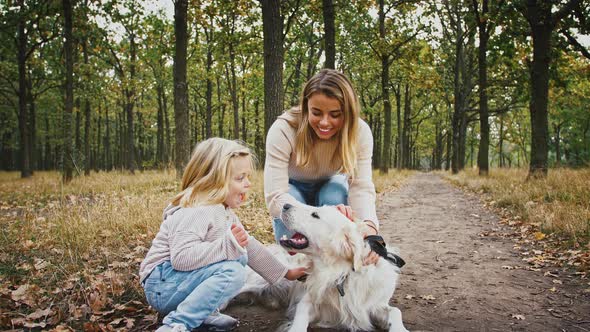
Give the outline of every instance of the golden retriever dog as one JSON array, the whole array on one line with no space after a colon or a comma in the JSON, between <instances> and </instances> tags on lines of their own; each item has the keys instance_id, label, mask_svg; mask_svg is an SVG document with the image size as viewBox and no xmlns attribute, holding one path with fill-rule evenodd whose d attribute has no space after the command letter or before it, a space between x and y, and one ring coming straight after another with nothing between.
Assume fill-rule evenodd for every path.
<instances>
[{"instance_id":1,"label":"golden retriever dog","mask_svg":"<svg viewBox=\"0 0 590 332\"><path fill-rule=\"evenodd\" d=\"M292 320L285 328L291 332L302 332L307 331L308 326L313 326L352 331L370 331L376 329L383 329L392 332L406 332L400 310L389 305L389 300L393 295L400 272L400 268L382 256L375 265L363 266L363 260L372 249L363 239L364 223L350 221L334 207L329 206L314 208L285 204L282 213L282 220L293 233L291 238L284 237L280 242L282 248L299 253L291 257L276 245L270 247L280 260L292 267L304 264L310 265L309 274L304 282L284 280L276 285L270 286L254 272L249 273L247 281L241 293L254 294L262 298L262 302L269 303L275 307L285 303L289 305L288 313Z\"/></svg>"}]
</instances>

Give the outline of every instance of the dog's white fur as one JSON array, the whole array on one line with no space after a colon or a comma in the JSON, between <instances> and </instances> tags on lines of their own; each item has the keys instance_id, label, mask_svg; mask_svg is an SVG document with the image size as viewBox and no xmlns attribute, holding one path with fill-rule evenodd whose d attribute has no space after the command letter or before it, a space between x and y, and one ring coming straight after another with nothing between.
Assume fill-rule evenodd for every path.
<instances>
[{"instance_id":1,"label":"dog's white fur","mask_svg":"<svg viewBox=\"0 0 590 332\"><path fill-rule=\"evenodd\" d=\"M389 300L393 296L400 269L381 257L376 265L363 266L363 258L369 254L371 248L363 241L362 233L367 226L362 222L351 222L334 207L307 208L291 206L283 210L282 220L290 230L305 235L309 244L307 248L299 249L288 248L305 255L289 256L283 249L275 245L271 247L277 257L290 267L310 265L310 272L305 283L284 280L276 285L270 286L254 272L250 273L242 292L254 293L262 297L264 302L270 302L273 307L288 302L290 315L295 314L288 330L292 332L306 331L309 325L353 331L368 331L378 328L394 332L407 332L403 324L400 310L389 305ZM342 283L344 295L340 295L336 287L338 283Z\"/></svg>"}]
</instances>

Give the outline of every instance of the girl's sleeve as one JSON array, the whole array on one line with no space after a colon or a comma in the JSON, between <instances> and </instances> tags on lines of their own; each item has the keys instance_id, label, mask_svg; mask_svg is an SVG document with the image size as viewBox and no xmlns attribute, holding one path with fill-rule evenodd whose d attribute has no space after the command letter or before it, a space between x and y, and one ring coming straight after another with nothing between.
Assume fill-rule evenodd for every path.
<instances>
[{"instance_id":1,"label":"girl's sleeve","mask_svg":"<svg viewBox=\"0 0 590 332\"><path fill-rule=\"evenodd\" d=\"M183 218L178 225L172 230L169 241L171 264L174 269L181 271L191 271L205 266L214 263L225 260L236 260L242 255L246 253L245 249L238 245L229 227L226 229L221 229L217 231L222 233L213 241L205 241L209 229L215 223L225 224L224 217L226 216L218 215L213 207L204 207L202 208L190 209L179 218Z\"/></svg>"},{"instance_id":2,"label":"girl's sleeve","mask_svg":"<svg viewBox=\"0 0 590 332\"><path fill-rule=\"evenodd\" d=\"M302 205L295 198L288 193L289 185L288 169L294 142L294 129L284 120L278 119L273 124L269 130L266 140L266 153L264 169L264 191L266 204L272 217L276 218L280 216L281 210L284 204L287 203L294 205Z\"/></svg>"},{"instance_id":3,"label":"girl's sleeve","mask_svg":"<svg viewBox=\"0 0 590 332\"><path fill-rule=\"evenodd\" d=\"M353 177L349 178L350 183L349 196L349 204L357 216L362 220L371 220L378 228L379 222L376 213L376 196L375 187L372 178L372 163L373 139L370 127L362 119L359 123L359 140L357 150L357 174Z\"/></svg>"},{"instance_id":4,"label":"girl's sleeve","mask_svg":"<svg viewBox=\"0 0 590 332\"><path fill-rule=\"evenodd\" d=\"M251 235L247 246L248 258L248 265L267 281L271 284L273 284L281 280L286 275L288 268L283 264L261 243L253 237Z\"/></svg>"}]
</instances>

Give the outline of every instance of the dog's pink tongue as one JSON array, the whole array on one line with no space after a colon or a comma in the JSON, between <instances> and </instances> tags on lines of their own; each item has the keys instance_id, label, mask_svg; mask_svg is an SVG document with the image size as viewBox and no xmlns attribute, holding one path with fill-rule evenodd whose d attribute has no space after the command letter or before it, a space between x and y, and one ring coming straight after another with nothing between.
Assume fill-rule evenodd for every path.
<instances>
[{"instance_id":1,"label":"dog's pink tongue","mask_svg":"<svg viewBox=\"0 0 590 332\"><path fill-rule=\"evenodd\" d=\"M298 240L306 238L301 234L299 233L295 233L292 237L292 239L294 239Z\"/></svg>"}]
</instances>

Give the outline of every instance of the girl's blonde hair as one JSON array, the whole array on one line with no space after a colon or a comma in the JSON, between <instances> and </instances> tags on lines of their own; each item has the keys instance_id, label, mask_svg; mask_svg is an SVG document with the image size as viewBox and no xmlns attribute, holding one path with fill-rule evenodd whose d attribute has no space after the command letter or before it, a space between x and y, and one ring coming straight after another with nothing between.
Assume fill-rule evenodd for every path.
<instances>
[{"instance_id":1,"label":"girl's blonde hair","mask_svg":"<svg viewBox=\"0 0 590 332\"><path fill-rule=\"evenodd\" d=\"M201 142L197 144L193 152L190 160L186 166L183 174L181 187L182 191L174 197L170 204L177 206L188 207L202 205L210 205L223 203L229 190L229 185L231 177L232 164L236 157L248 157L252 170L254 166L254 159L249 149L239 142L215 137Z\"/></svg>"},{"instance_id":2,"label":"girl's blonde hair","mask_svg":"<svg viewBox=\"0 0 590 332\"><path fill-rule=\"evenodd\" d=\"M354 177L357 161L357 153L358 127L360 108L357 95L348 78L340 72L332 69L322 69L306 83L302 92L300 105L285 112L279 118L285 119L289 124L297 130L295 147L296 165L304 167L308 164L315 141L319 139L309 124L309 116L308 101L314 94L319 93L338 100L344 117L343 126L338 134L339 148L342 165L339 171Z\"/></svg>"}]
</instances>

